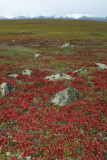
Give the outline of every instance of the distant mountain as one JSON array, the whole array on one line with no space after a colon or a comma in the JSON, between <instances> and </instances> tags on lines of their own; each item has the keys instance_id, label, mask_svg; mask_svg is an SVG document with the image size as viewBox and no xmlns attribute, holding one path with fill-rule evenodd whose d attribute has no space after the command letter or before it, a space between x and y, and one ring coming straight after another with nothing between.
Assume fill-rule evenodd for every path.
<instances>
[{"instance_id":1,"label":"distant mountain","mask_svg":"<svg viewBox=\"0 0 107 160\"><path fill-rule=\"evenodd\" d=\"M93 17L88 15L78 14L74 14L70 15L62 15L48 16L41 15L39 16L16 16L18 17L10 16L1 16L0 19L69 19L80 20L84 20L99 21L107 21L107 16L105 17Z\"/></svg>"},{"instance_id":2,"label":"distant mountain","mask_svg":"<svg viewBox=\"0 0 107 160\"><path fill-rule=\"evenodd\" d=\"M82 20L87 20L100 21L107 21L107 16L105 17L89 17L83 16L77 19Z\"/></svg>"}]
</instances>

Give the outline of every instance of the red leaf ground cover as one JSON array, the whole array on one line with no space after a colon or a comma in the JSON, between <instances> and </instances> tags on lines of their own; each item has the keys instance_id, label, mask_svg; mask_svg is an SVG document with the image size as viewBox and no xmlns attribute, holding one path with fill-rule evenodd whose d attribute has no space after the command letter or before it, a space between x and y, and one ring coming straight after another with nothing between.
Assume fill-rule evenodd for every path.
<instances>
[{"instance_id":1,"label":"red leaf ground cover","mask_svg":"<svg viewBox=\"0 0 107 160\"><path fill-rule=\"evenodd\" d=\"M87 76L84 72L80 78L78 73L69 72L65 73L76 78L70 81L66 80L58 81L49 81L44 78L52 73L49 71L41 71L38 69L32 69L32 74L29 76L20 74L16 79L9 76L9 72L16 71L20 72L23 70L14 65L0 66L0 67L1 73L0 80L0 84L4 82L9 82L15 89L4 97L0 97L0 152L5 155L8 151L10 154L10 159L14 160L18 159L17 154L21 155L23 160L26 156L31 156L32 160L41 160L45 159L54 160L70 159L87 160L104 160L104 154L107 149L106 140L105 140L107 128L107 122L105 117L107 116L106 103L105 96L107 92L107 70L99 70L97 69L87 75L91 77L91 79L87 81ZM57 106L50 102L51 96L59 92L70 86L76 88L82 95L75 104L71 104L66 106ZM66 58L65 64L68 60L78 64L81 62L81 64L77 67L80 68L83 66L88 67L97 67L94 63L94 61L90 61L82 62L82 57L70 56L66 55L63 59L61 56L56 56L55 61L62 61ZM86 52L78 51L81 56L90 56L90 52Z\"/></svg>"}]
</instances>

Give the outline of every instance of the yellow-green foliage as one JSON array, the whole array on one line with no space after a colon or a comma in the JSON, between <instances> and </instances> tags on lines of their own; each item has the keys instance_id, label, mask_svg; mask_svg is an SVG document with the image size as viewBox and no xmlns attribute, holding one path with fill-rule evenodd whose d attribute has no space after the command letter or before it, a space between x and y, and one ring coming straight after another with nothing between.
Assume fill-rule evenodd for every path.
<instances>
[{"instance_id":1,"label":"yellow-green foliage","mask_svg":"<svg viewBox=\"0 0 107 160\"><path fill-rule=\"evenodd\" d=\"M25 48L27 47L17 46L10 46L12 47L8 46L4 48L6 49L2 51L0 51L0 55L5 55L9 56L7 55L12 56L14 57L15 55L15 59L17 56L23 56L23 57L27 56L28 57L32 57L34 55L35 51L36 50Z\"/></svg>"},{"instance_id":2,"label":"yellow-green foliage","mask_svg":"<svg viewBox=\"0 0 107 160\"><path fill-rule=\"evenodd\" d=\"M94 39L106 39L107 37L107 22L91 21L70 20L45 20L43 19L39 20L33 19L31 20L0 20L0 40L13 39L14 37L21 38L25 38L30 37L38 39L39 38L47 37L53 39L63 40L80 39L85 39L89 38Z\"/></svg>"}]
</instances>

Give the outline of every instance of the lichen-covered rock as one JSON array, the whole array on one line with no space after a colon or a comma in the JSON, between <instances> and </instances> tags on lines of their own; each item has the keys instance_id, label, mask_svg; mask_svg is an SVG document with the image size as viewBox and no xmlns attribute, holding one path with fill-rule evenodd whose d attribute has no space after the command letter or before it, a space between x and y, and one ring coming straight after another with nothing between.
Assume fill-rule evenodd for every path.
<instances>
[{"instance_id":1,"label":"lichen-covered rock","mask_svg":"<svg viewBox=\"0 0 107 160\"><path fill-rule=\"evenodd\" d=\"M103 69L107 69L107 65L105 64L99 63L95 63L99 68Z\"/></svg>"},{"instance_id":2,"label":"lichen-covered rock","mask_svg":"<svg viewBox=\"0 0 107 160\"><path fill-rule=\"evenodd\" d=\"M35 54L35 58L39 57L41 54Z\"/></svg>"},{"instance_id":3,"label":"lichen-covered rock","mask_svg":"<svg viewBox=\"0 0 107 160\"><path fill-rule=\"evenodd\" d=\"M1 84L0 87L1 96L4 96L9 93L12 89L13 88L10 83L6 82L5 82Z\"/></svg>"},{"instance_id":4,"label":"lichen-covered rock","mask_svg":"<svg viewBox=\"0 0 107 160\"><path fill-rule=\"evenodd\" d=\"M25 69L22 73L23 75L27 75L30 76L32 72L31 70L27 69Z\"/></svg>"},{"instance_id":5,"label":"lichen-covered rock","mask_svg":"<svg viewBox=\"0 0 107 160\"><path fill-rule=\"evenodd\" d=\"M62 48L68 48L72 49L73 47L73 45L68 43L66 43L61 46L59 47Z\"/></svg>"},{"instance_id":6,"label":"lichen-covered rock","mask_svg":"<svg viewBox=\"0 0 107 160\"><path fill-rule=\"evenodd\" d=\"M55 105L64 106L67 104L71 104L77 101L77 100L80 96L80 94L75 88L71 87L65 89L64 90L57 93L54 98L51 102L55 104Z\"/></svg>"},{"instance_id":7,"label":"lichen-covered rock","mask_svg":"<svg viewBox=\"0 0 107 160\"><path fill-rule=\"evenodd\" d=\"M46 79L50 81L60 80L64 79L71 80L75 78L71 76L63 73L58 73L58 74L45 77L45 79Z\"/></svg>"}]
</instances>

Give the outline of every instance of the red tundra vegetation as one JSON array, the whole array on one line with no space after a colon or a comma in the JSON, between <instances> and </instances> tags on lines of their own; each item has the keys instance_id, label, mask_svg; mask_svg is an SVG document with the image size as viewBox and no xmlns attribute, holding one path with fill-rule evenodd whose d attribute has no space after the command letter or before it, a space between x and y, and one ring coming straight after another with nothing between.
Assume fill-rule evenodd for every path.
<instances>
[{"instance_id":1,"label":"red tundra vegetation","mask_svg":"<svg viewBox=\"0 0 107 160\"><path fill-rule=\"evenodd\" d=\"M107 69L100 69L95 63L101 63L107 65L105 53L106 49L106 41L102 42L101 40L97 41L91 40L82 40L78 41L74 40L74 49L63 49L59 47L65 42L46 39L48 40L36 40L32 38L26 39L17 39L13 41L9 40L1 42L7 46L0 48L0 85L3 83L9 83L12 87L11 91L3 96L0 96L0 160L15 160L19 159L26 160L24 159L33 160L101 160L105 160L107 148L106 141L107 143L107 118L106 120L107 112L106 106L107 106L106 96L107 92ZM58 91L62 91L69 87L74 87L81 95L76 102L71 104L69 103L63 106L55 105L51 101ZM64 73L75 78L67 81L67 79L50 81L44 77L58 73ZM30 75L22 74L23 69L30 69L31 73ZM36 50L42 55L37 58L33 57ZM17 74L17 77L9 76L13 74ZM20 54L18 50L20 50Z\"/></svg>"}]
</instances>

